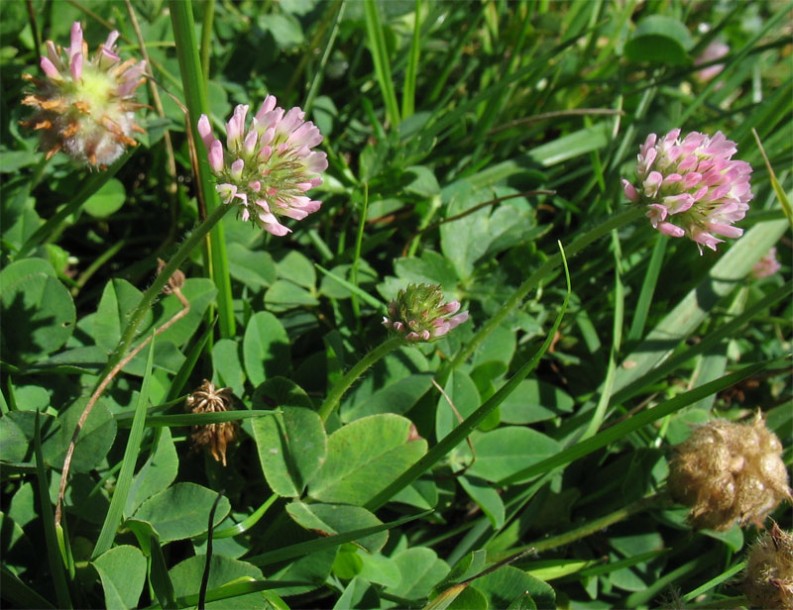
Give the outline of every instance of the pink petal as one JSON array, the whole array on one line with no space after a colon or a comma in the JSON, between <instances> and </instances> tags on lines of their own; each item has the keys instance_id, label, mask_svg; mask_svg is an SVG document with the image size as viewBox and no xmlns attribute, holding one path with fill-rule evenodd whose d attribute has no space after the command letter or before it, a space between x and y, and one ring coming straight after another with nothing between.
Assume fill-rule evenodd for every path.
<instances>
[{"instance_id":1,"label":"pink petal","mask_svg":"<svg viewBox=\"0 0 793 610\"><path fill-rule=\"evenodd\" d=\"M715 251L718 243L723 243L723 240L717 239L712 235L704 231L700 230L694 230L692 237L693 241Z\"/></svg>"},{"instance_id":2,"label":"pink petal","mask_svg":"<svg viewBox=\"0 0 793 610\"><path fill-rule=\"evenodd\" d=\"M82 53L77 53L71 57L70 71L74 80L80 80L82 76L83 61L83 57Z\"/></svg>"},{"instance_id":3,"label":"pink petal","mask_svg":"<svg viewBox=\"0 0 793 610\"><path fill-rule=\"evenodd\" d=\"M245 126L245 119L249 106L245 105L237 105L231 118L226 125L227 137L227 146L230 151L238 152Z\"/></svg>"},{"instance_id":4,"label":"pink petal","mask_svg":"<svg viewBox=\"0 0 793 610\"><path fill-rule=\"evenodd\" d=\"M82 53L83 41L83 33L79 22L74 22L71 29L71 41L69 52L69 56L70 64L75 55Z\"/></svg>"},{"instance_id":5,"label":"pink petal","mask_svg":"<svg viewBox=\"0 0 793 610\"><path fill-rule=\"evenodd\" d=\"M644 182L643 185L644 194L649 197L655 197L663 181L663 175L657 171L652 171L647 177Z\"/></svg>"},{"instance_id":6,"label":"pink petal","mask_svg":"<svg viewBox=\"0 0 793 610\"><path fill-rule=\"evenodd\" d=\"M463 323L468 320L469 316L469 312L467 310L456 315L449 319L449 323L451 328L452 329Z\"/></svg>"},{"instance_id":7,"label":"pink petal","mask_svg":"<svg viewBox=\"0 0 793 610\"><path fill-rule=\"evenodd\" d=\"M453 300L444 305L441 309L447 314L453 314L459 311L461 305L459 301Z\"/></svg>"},{"instance_id":8,"label":"pink petal","mask_svg":"<svg viewBox=\"0 0 793 610\"><path fill-rule=\"evenodd\" d=\"M630 202L637 203L640 199L639 194L635 187L628 181L626 179L622 179L623 190L625 195Z\"/></svg>"},{"instance_id":9,"label":"pink petal","mask_svg":"<svg viewBox=\"0 0 793 610\"><path fill-rule=\"evenodd\" d=\"M243 147L247 154L252 154L256 146L258 135L255 130L252 130L247 133L244 140Z\"/></svg>"},{"instance_id":10,"label":"pink petal","mask_svg":"<svg viewBox=\"0 0 793 610\"><path fill-rule=\"evenodd\" d=\"M46 43L47 57L60 71L63 67L61 60L60 55L57 50L54 43L49 40Z\"/></svg>"},{"instance_id":11,"label":"pink petal","mask_svg":"<svg viewBox=\"0 0 793 610\"><path fill-rule=\"evenodd\" d=\"M54 80L62 80L62 76L58 70L50 59L46 57L41 57L40 66L44 72L46 76Z\"/></svg>"},{"instance_id":12,"label":"pink petal","mask_svg":"<svg viewBox=\"0 0 793 610\"><path fill-rule=\"evenodd\" d=\"M711 223L707 223L707 227L710 232L730 238L737 238L743 235L743 229L727 224L709 222Z\"/></svg>"},{"instance_id":13,"label":"pink petal","mask_svg":"<svg viewBox=\"0 0 793 610\"><path fill-rule=\"evenodd\" d=\"M258 215L258 216L263 228L268 232L276 236L283 236L289 233L289 229L280 223L274 215L262 213Z\"/></svg>"},{"instance_id":14,"label":"pink petal","mask_svg":"<svg viewBox=\"0 0 793 610\"><path fill-rule=\"evenodd\" d=\"M244 169L245 164L243 159L238 158L231 164L230 171L232 177L236 180L238 180L242 177L242 173Z\"/></svg>"},{"instance_id":15,"label":"pink petal","mask_svg":"<svg viewBox=\"0 0 793 610\"><path fill-rule=\"evenodd\" d=\"M276 106L277 101L275 97L271 95L268 95L263 102L260 108L255 116L256 120L261 123L264 116L272 111Z\"/></svg>"},{"instance_id":16,"label":"pink petal","mask_svg":"<svg viewBox=\"0 0 793 610\"><path fill-rule=\"evenodd\" d=\"M650 204L647 211L646 215L649 219L653 227L656 228L658 227L659 223L663 222L668 216L668 211L665 205L658 204Z\"/></svg>"},{"instance_id":17,"label":"pink petal","mask_svg":"<svg viewBox=\"0 0 793 610\"><path fill-rule=\"evenodd\" d=\"M685 231L681 228L671 223L663 222L658 225L657 228L660 232L668 236L677 238L685 236Z\"/></svg>"},{"instance_id":18,"label":"pink petal","mask_svg":"<svg viewBox=\"0 0 793 610\"><path fill-rule=\"evenodd\" d=\"M207 150L210 150L212 144L215 139L212 134L212 128L207 115L203 114L202 113L197 124L197 128L201 138Z\"/></svg>"},{"instance_id":19,"label":"pink petal","mask_svg":"<svg viewBox=\"0 0 793 610\"><path fill-rule=\"evenodd\" d=\"M216 173L221 172L224 166L223 144L217 139L212 139L210 145L208 153L208 159L212 170Z\"/></svg>"}]
</instances>

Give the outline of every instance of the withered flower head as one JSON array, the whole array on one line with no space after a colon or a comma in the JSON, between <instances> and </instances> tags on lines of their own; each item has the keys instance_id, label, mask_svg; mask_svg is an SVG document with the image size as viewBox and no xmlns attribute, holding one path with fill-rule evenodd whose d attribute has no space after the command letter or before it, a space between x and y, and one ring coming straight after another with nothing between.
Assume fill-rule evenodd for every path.
<instances>
[{"instance_id":1,"label":"withered flower head","mask_svg":"<svg viewBox=\"0 0 793 610\"><path fill-rule=\"evenodd\" d=\"M782 608L789 609L793 608L793 535L781 529L775 522L770 530L758 539L749 552L742 588L744 593L754 607L774 609Z\"/></svg>"},{"instance_id":2,"label":"withered flower head","mask_svg":"<svg viewBox=\"0 0 793 610\"><path fill-rule=\"evenodd\" d=\"M208 447L215 460L226 466L226 451L228 444L235 439L238 426L235 421L224 422L193 426L191 437L196 448ZM194 413L216 413L232 410L232 397L230 388L224 388L216 389L210 381L204 380L201 386L186 398L186 407Z\"/></svg>"},{"instance_id":3,"label":"withered flower head","mask_svg":"<svg viewBox=\"0 0 793 610\"><path fill-rule=\"evenodd\" d=\"M674 454L670 461L669 490L674 499L690 507L689 520L694 527L724 530L730 527L737 521L742 525L752 522L759 525L782 500L791 500L787 471L781 457L782 445L777 436L767 428L759 411L752 423L740 424L720 419L714 420L695 429L689 438L674 449Z\"/></svg>"},{"instance_id":4,"label":"withered flower head","mask_svg":"<svg viewBox=\"0 0 793 610\"><path fill-rule=\"evenodd\" d=\"M40 66L44 77L25 76L34 86L34 90L23 99L22 103L35 109L34 113L24 125L39 132L42 146L48 158L61 150L77 161L101 168L108 166L119 158L127 147L137 145L132 133L143 131L135 122L135 111L142 106L135 101L135 89L145 81L146 63L129 59L123 62L116 52L117 31L111 31L105 42L92 54L83 38L83 32L79 22L75 22L71 29L70 47L65 49L57 46L51 41L46 42L46 55L41 57Z\"/></svg>"}]
</instances>

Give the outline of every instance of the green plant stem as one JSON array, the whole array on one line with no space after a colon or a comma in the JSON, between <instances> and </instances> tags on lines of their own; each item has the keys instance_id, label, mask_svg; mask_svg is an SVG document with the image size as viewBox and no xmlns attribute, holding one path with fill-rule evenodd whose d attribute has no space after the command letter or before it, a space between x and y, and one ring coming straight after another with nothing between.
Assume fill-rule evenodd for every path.
<instances>
[{"instance_id":1,"label":"green plant stem","mask_svg":"<svg viewBox=\"0 0 793 610\"><path fill-rule=\"evenodd\" d=\"M215 7L215 0L206 0L204 3L204 8L200 54L203 79L204 84L209 82L209 74L210 62L209 58L212 44L211 41L213 27Z\"/></svg>"},{"instance_id":2,"label":"green plant stem","mask_svg":"<svg viewBox=\"0 0 793 610\"><path fill-rule=\"evenodd\" d=\"M602 517L595 519L576 529L526 545L517 549L512 549L510 553L532 550L536 552L542 552L562 547L589 536L601 530L626 519L633 515L653 507L662 505L668 501L666 494L661 493L643 498Z\"/></svg>"},{"instance_id":3,"label":"green plant stem","mask_svg":"<svg viewBox=\"0 0 793 610\"><path fill-rule=\"evenodd\" d=\"M195 160L195 171L203 201L206 207L205 213L208 217L220 206L213 186L208 159L203 143L197 128L198 117L202 114L210 114L206 91L206 85L201 68L198 44L196 39L191 0L170 0L169 5L187 110L187 126L196 151ZM219 223L209 234L208 247L209 273L218 291L218 322L221 336L227 339L235 335L235 325L229 268L226 251L223 227Z\"/></svg>"},{"instance_id":4,"label":"green plant stem","mask_svg":"<svg viewBox=\"0 0 793 610\"><path fill-rule=\"evenodd\" d=\"M45 463L42 450L40 419L41 414L38 410L35 412L33 445L37 480L39 507L46 548L46 554L59 608L72 608L69 591L63 564L59 553L58 530L63 531L60 527L55 525L49 493L49 481L45 469Z\"/></svg>"},{"instance_id":5,"label":"green plant stem","mask_svg":"<svg viewBox=\"0 0 793 610\"><path fill-rule=\"evenodd\" d=\"M361 375L378 361L395 349L406 344L405 339L401 336L394 336L373 349L357 362L333 387L330 391L326 399L319 409L319 414L324 422L337 407L342 397L351 386Z\"/></svg>"},{"instance_id":6,"label":"green plant stem","mask_svg":"<svg viewBox=\"0 0 793 610\"><path fill-rule=\"evenodd\" d=\"M498 312L494 315L481 327L470 341L462 348L451 362L447 371L447 375L468 359L489 335L511 314L518 308L531 290L535 288L562 264L562 257L559 253L550 258L525 280ZM588 245L612 231L628 224L642 217L646 210L639 206L632 206L613 216L606 221L580 236L564 249L565 256L569 259L576 255Z\"/></svg>"},{"instance_id":7,"label":"green plant stem","mask_svg":"<svg viewBox=\"0 0 793 610\"><path fill-rule=\"evenodd\" d=\"M358 289L358 271L360 263L361 253L369 202L368 183L363 183L364 194L363 207L360 214L358 230L357 231L354 255L351 271L351 283ZM351 303L355 317L360 326L360 309L356 291L351 294Z\"/></svg>"},{"instance_id":8,"label":"green plant stem","mask_svg":"<svg viewBox=\"0 0 793 610\"><path fill-rule=\"evenodd\" d=\"M93 260L86 270L78 277L74 286L71 291L73 297L77 295L90 279L106 262L117 254L121 250L128 245L128 240L125 238L119 240L114 243Z\"/></svg>"},{"instance_id":9,"label":"green plant stem","mask_svg":"<svg viewBox=\"0 0 793 610\"><path fill-rule=\"evenodd\" d=\"M78 193L58 209L55 214L36 230L25 242L16 255L16 259L21 259L25 257L34 249L41 244L54 242L65 228L67 219L73 214L78 213L82 205L113 177L117 172L131 156L133 150L127 150L119 159L103 172L92 174L87 177ZM43 169L43 164L38 167Z\"/></svg>"},{"instance_id":10,"label":"green plant stem","mask_svg":"<svg viewBox=\"0 0 793 610\"><path fill-rule=\"evenodd\" d=\"M108 372L112 370L124 356L136 336L138 327L171 276L211 230L229 210L231 206L221 206L214 209L205 220L194 229L144 293L136 308L132 313L119 343L106 366L105 373L100 376L100 383Z\"/></svg>"}]
</instances>

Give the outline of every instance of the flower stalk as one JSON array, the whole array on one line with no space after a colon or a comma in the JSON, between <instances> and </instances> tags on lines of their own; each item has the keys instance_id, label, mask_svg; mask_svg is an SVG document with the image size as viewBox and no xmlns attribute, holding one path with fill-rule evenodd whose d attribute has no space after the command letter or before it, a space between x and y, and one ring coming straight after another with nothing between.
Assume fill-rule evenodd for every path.
<instances>
[{"instance_id":1,"label":"flower stalk","mask_svg":"<svg viewBox=\"0 0 793 610\"><path fill-rule=\"evenodd\" d=\"M323 421L327 421L328 417L336 410L342 397L355 381L377 362L391 352L407 343L405 339L399 335L390 338L373 349L364 356L333 386L319 410L319 414Z\"/></svg>"},{"instance_id":2,"label":"flower stalk","mask_svg":"<svg viewBox=\"0 0 793 610\"><path fill-rule=\"evenodd\" d=\"M219 206L201 223L194 230L185 240L177 251L165 265L142 296L140 301L132 313L123 333L122 337L107 366L108 371L118 363L127 351L134 340L141 322L159 294L172 276L195 248L199 246L206 236L228 211L227 207Z\"/></svg>"}]
</instances>

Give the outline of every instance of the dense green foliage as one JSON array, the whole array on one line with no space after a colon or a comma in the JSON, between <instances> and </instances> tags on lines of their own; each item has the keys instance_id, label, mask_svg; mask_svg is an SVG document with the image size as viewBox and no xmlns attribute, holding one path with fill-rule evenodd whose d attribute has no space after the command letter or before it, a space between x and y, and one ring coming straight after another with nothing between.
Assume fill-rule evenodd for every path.
<instances>
[{"instance_id":1,"label":"dense green foliage","mask_svg":"<svg viewBox=\"0 0 793 610\"><path fill-rule=\"evenodd\" d=\"M2 598L11 607L110 607L347 608L499 608L740 607L740 570L758 527L695 531L666 493L670 447L687 439L692 425L717 417L740 420L762 411L791 464L791 255L789 207L793 147L790 5L782 2L589 0L448 2L431 0L97 1L0 1L2 232L0 425ZM311 194L323 207L277 238L226 213L205 239L194 228L219 205L201 148L189 134L205 111L218 134L238 103L257 108L270 93L284 109L299 105L322 132L330 167ZM138 145L106 170L82 168L61 152L46 160L34 132L19 125L31 112L22 103L47 39L66 47L72 22L81 21L91 51L117 28L121 58L146 58L151 77L139 90ZM753 169L751 210L740 224L746 234L701 255L695 243L655 232L637 204L628 204L619 179L635 177L636 153L648 134L674 129L726 134ZM409 344L390 337L382 322L387 303L410 283L438 284L471 318L434 342ZM233 409L188 414L184 399L206 379L234 394ZM183 295L162 293L148 307L158 259L171 260L182 246ZM195 445L198 423L239 427L225 451L226 466ZM90 396L120 362L78 435L59 519L63 461ZM730 45L717 77L703 82L693 61L715 40ZM751 267L775 245L782 268L770 277L755 279ZM789 524L790 507L782 505L772 516Z\"/></svg>"}]
</instances>

